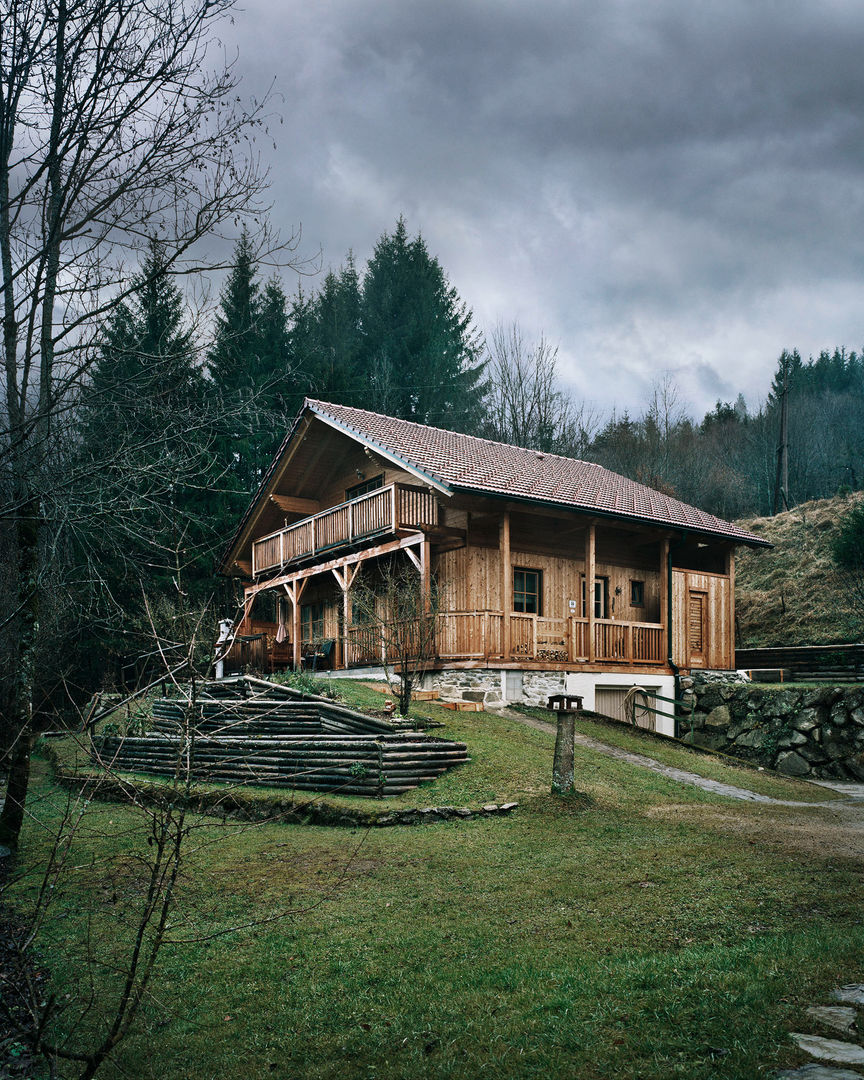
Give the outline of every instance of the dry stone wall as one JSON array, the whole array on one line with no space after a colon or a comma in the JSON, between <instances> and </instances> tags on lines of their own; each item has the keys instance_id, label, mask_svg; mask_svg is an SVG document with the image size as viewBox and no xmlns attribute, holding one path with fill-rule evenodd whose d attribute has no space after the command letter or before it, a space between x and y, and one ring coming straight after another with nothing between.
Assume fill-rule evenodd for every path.
<instances>
[{"instance_id":1,"label":"dry stone wall","mask_svg":"<svg viewBox=\"0 0 864 1080\"><path fill-rule=\"evenodd\" d=\"M791 776L864 781L864 685L795 687L753 685L736 678L734 673L695 673L680 680L681 697L685 700L695 699L693 741L700 745L742 758ZM681 717L681 738L689 739L689 712Z\"/></svg>"}]
</instances>

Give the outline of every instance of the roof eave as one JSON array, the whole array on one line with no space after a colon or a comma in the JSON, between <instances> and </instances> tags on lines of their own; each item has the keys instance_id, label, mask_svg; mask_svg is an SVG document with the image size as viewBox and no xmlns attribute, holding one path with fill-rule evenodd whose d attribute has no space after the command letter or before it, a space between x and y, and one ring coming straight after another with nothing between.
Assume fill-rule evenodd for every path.
<instances>
[{"instance_id":1,"label":"roof eave","mask_svg":"<svg viewBox=\"0 0 864 1080\"><path fill-rule=\"evenodd\" d=\"M770 542L754 536L746 538L731 534L717 532L683 524L664 522L657 519L622 513L537 497L499 492L463 485L454 484L452 490L457 492L541 506L579 513L591 517L642 524L671 532L684 532L756 548L761 547L771 548L775 546Z\"/></svg>"},{"instance_id":2,"label":"roof eave","mask_svg":"<svg viewBox=\"0 0 864 1080\"><path fill-rule=\"evenodd\" d=\"M238 547L242 544L246 527L252 519L267 491L268 486L284 455L298 431L307 413L311 411L305 402L281 444L242 517L218 564L216 573L225 576L233 576L231 570Z\"/></svg>"},{"instance_id":3,"label":"roof eave","mask_svg":"<svg viewBox=\"0 0 864 1080\"><path fill-rule=\"evenodd\" d=\"M360 432L342 423L314 405L309 404L305 407L321 420L380 456L415 476L423 483L434 488L440 493L450 497L454 489L443 482L435 476L420 469L384 446Z\"/></svg>"}]
</instances>

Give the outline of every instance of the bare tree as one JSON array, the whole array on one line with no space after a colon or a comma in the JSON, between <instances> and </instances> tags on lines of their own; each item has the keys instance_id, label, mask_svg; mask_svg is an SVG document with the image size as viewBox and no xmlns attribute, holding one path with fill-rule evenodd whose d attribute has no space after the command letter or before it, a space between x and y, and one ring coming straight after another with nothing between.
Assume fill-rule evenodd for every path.
<instances>
[{"instance_id":1,"label":"bare tree","mask_svg":"<svg viewBox=\"0 0 864 1080\"><path fill-rule=\"evenodd\" d=\"M488 361L485 373L488 383L487 412L489 437L520 446L578 457L584 457L598 426L597 418L592 410L570 398L561 387L558 372L558 350L542 336L534 346L527 344L517 322L507 327L500 323L493 329L487 344Z\"/></svg>"},{"instance_id":2,"label":"bare tree","mask_svg":"<svg viewBox=\"0 0 864 1080\"><path fill-rule=\"evenodd\" d=\"M397 693L399 715L408 716L413 690L424 668L435 655L435 630L437 614L440 609L440 595L432 588L425 596L417 569L399 557L364 570L367 576L354 584L352 605L355 621L372 629L373 638L381 642L383 667L389 684L392 672L398 680Z\"/></svg>"},{"instance_id":3,"label":"bare tree","mask_svg":"<svg viewBox=\"0 0 864 1080\"><path fill-rule=\"evenodd\" d=\"M61 424L94 357L93 341L101 318L130 291L136 254L151 236L162 242L167 272L175 275L203 268L199 242L226 222L257 208L265 181L251 143L264 118L262 102L243 109L236 94L237 77L223 59L209 74L217 47L214 28L231 7L231 0L155 0L148 4L116 0L0 0L0 267L2 271L4 431L0 432L0 465L5 498L1 516L11 525L14 557L13 603L5 618L13 625L14 650L9 662L15 674L8 712L17 737L10 757L7 796L0 820L0 841L15 845L21 825L27 784L35 667L40 629L40 596L55 537L53 507L67 499L75 479L58 475L56 463Z\"/></svg>"}]
</instances>

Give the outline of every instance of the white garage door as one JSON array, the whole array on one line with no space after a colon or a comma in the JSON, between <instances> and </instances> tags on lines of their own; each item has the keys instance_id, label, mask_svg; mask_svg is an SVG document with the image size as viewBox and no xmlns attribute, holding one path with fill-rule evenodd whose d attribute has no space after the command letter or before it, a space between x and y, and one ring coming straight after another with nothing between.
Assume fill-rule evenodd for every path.
<instances>
[{"instance_id":1,"label":"white garage door","mask_svg":"<svg viewBox=\"0 0 864 1080\"><path fill-rule=\"evenodd\" d=\"M625 698L630 688L626 687L602 687L598 686L595 690L595 711L600 714L622 722L628 722L624 705ZM655 730L655 714L636 707L636 725L649 730ZM658 691L658 687L643 687L649 692L647 704L654 708L656 704L653 694ZM637 700L637 706L645 700L640 696Z\"/></svg>"}]
</instances>

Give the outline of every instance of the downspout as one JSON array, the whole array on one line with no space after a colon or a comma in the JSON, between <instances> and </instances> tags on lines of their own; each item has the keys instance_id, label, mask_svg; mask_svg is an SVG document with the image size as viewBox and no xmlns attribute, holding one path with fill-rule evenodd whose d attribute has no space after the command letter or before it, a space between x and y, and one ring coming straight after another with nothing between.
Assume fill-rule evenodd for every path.
<instances>
[{"instance_id":1,"label":"downspout","mask_svg":"<svg viewBox=\"0 0 864 1080\"><path fill-rule=\"evenodd\" d=\"M680 670L672 658L673 648L672 602L673 594L672 569L672 543L669 543L667 555L667 599L667 664L673 669L674 683L673 699L680 700ZM675 723L675 737L679 738L679 727L676 704Z\"/></svg>"}]
</instances>

